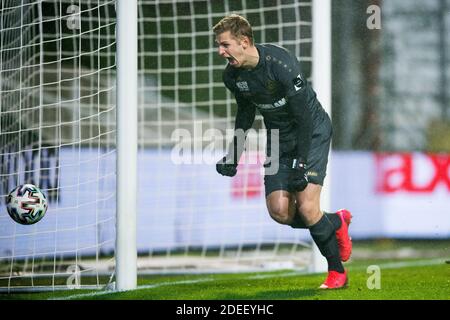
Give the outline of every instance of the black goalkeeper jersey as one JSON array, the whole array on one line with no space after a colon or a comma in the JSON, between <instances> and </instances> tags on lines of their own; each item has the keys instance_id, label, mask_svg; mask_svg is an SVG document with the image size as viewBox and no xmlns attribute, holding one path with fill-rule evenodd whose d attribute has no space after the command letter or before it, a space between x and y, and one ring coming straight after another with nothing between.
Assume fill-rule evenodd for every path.
<instances>
[{"instance_id":1,"label":"black goalkeeper jersey","mask_svg":"<svg viewBox=\"0 0 450 320\"><path fill-rule=\"evenodd\" d=\"M235 96L238 106L238 111L236 117L235 129L241 129L245 131L251 128L255 117L256 109L263 116L265 125L268 130L279 129L280 150L285 152L292 151L297 144L298 130L302 130L302 123L297 119L294 111L309 112L308 118L311 122L312 135L319 133L322 124L328 116L317 99L316 94L303 75L297 58L284 48L270 44L255 44L259 54L259 61L256 67L252 69L237 68L227 65L223 75L223 81L226 86ZM302 106L296 104L303 104Z\"/></svg>"}]
</instances>

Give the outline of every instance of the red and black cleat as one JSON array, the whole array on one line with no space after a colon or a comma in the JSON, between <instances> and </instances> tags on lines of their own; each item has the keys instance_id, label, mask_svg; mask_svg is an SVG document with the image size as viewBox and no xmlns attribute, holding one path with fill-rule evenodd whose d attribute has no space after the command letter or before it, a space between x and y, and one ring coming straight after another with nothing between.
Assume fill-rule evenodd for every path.
<instances>
[{"instance_id":1,"label":"red and black cleat","mask_svg":"<svg viewBox=\"0 0 450 320\"><path fill-rule=\"evenodd\" d=\"M345 270L344 273L340 273L336 271L329 271L327 277L325 281L319 288L320 289L337 289L346 287L348 283L347 270Z\"/></svg>"},{"instance_id":2,"label":"red and black cleat","mask_svg":"<svg viewBox=\"0 0 450 320\"><path fill-rule=\"evenodd\" d=\"M345 209L340 209L337 213L341 220L341 226L336 232L336 236L339 248L341 259L344 262L348 261L351 255L352 251L352 241L348 231L349 225L351 222L352 217L351 212Z\"/></svg>"}]
</instances>

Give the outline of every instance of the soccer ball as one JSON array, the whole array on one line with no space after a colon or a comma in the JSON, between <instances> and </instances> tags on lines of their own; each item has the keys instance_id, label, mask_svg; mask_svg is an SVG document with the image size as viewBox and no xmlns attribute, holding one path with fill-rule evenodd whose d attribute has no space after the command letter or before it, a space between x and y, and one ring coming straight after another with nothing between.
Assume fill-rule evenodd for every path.
<instances>
[{"instance_id":1,"label":"soccer ball","mask_svg":"<svg viewBox=\"0 0 450 320\"><path fill-rule=\"evenodd\" d=\"M15 222L25 225L29 225L39 222L44 216L48 207L46 198L43 192L39 188L32 184L23 184L25 185L20 185L13 189L8 195L6 199L6 205L8 213Z\"/></svg>"}]
</instances>

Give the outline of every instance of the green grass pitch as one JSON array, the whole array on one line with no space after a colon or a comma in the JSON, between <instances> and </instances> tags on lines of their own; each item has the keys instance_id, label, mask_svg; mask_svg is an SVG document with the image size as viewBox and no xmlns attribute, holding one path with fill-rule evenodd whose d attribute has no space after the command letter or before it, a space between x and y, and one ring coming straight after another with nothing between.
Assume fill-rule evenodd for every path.
<instances>
[{"instance_id":1,"label":"green grass pitch","mask_svg":"<svg viewBox=\"0 0 450 320\"><path fill-rule=\"evenodd\" d=\"M425 260L416 260L412 259L404 260L359 260L355 262L350 262L345 265L349 272L349 285L346 289L332 290L320 290L316 288L324 281L325 274L301 274L290 270L271 272L224 274L168 275L151 276L139 278L137 290L125 292L117 292L74 290L34 293L0 294L0 299L85 299L92 300L96 299L105 300L113 299L154 300L330 300L450 300L450 264L446 264L446 259L437 258ZM373 278L374 274L368 266L376 266L380 269L379 288Z\"/></svg>"}]
</instances>

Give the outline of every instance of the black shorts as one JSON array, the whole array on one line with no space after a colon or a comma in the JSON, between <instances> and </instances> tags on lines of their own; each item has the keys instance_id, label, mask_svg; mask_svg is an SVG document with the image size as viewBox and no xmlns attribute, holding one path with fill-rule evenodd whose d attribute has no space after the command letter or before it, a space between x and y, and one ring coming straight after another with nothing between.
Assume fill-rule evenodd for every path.
<instances>
[{"instance_id":1,"label":"black shorts","mask_svg":"<svg viewBox=\"0 0 450 320\"><path fill-rule=\"evenodd\" d=\"M307 162L307 174L309 182L314 184L323 185L326 174L326 170L332 135L332 128L330 119L327 117L320 126L314 130ZM267 166L266 169L266 174L264 178L265 188L265 193L266 197L274 191L279 190L292 191L289 186L289 180L291 172L291 168L292 162L295 157L294 151L288 152L281 152L279 162L279 168L277 173L273 174L267 174Z\"/></svg>"}]
</instances>

